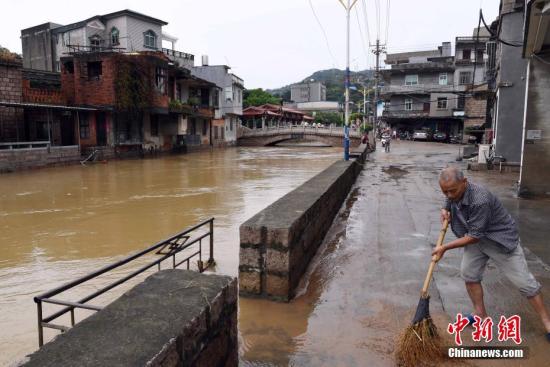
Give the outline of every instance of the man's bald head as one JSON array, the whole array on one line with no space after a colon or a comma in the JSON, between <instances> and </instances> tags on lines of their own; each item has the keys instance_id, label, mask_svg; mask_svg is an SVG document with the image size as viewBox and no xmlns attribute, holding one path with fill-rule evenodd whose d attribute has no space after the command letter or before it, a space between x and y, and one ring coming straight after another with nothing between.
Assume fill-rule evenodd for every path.
<instances>
[{"instance_id":1,"label":"man's bald head","mask_svg":"<svg viewBox=\"0 0 550 367\"><path fill-rule=\"evenodd\" d=\"M451 166L442 170L439 177L440 182L449 182L447 183L455 182L459 182L463 181L465 177L463 171L456 167Z\"/></svg>"},{"instance_id":2,"label":"man's bald head","mask_svg":"<svg viewBox=\"0 0 550 367\"><path fill-rule=\"evenodd\" d=\"M439 178L439 184L442 191L445 196L451 201L456 202L461 200L467 187L467 180L464 176L464 173L459 169L455 167L448 167L441 171Z\"/></svg>"}]
</instances>

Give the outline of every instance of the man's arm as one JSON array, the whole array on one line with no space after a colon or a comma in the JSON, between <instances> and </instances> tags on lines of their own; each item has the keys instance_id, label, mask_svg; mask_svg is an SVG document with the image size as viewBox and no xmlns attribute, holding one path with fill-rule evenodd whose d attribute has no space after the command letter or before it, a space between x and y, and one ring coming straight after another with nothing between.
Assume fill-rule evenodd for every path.
<instances>
[{"instance_id":1,"label":"man's arm","mask_svg":"<svg viewBox=\"0 0 550 367\"><path fill-rule=\"evenodd\" d=\"M443 245L439 248L435 248L432 253L432 256L435 256L435 260L438 261L442 258L445 252L449 250L463 247L472 244L479 242L479 238L470 237L468 234L463 237L455 240Z\"/></svg>"}]
</instances>

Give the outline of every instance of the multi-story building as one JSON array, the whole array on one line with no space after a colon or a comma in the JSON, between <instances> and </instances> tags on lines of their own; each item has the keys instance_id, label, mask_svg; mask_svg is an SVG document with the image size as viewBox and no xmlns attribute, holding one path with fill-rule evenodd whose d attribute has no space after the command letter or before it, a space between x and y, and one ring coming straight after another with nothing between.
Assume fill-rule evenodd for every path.
<instances>
[{"instance_id":1,"label":"multi-story building","mask_svg":"<svg viewBox=\"0 0 550 367\"><path fill-rule=\"evenodd\" d=\"M21 34L24 68L61 72L60 59L68 53L83 50L122 49L129 52L146 51L162 51L168 55L172 61L177 61L179 65L189 68L195 65L193 55L173 50L177 39L162 32L162 27L168 24L164 21L129 10L123 10L93 17L67 25L62 25L50 22L22 30ZM171 49L162 49L162 41L171 42Z\"/></svg>"},{"instance_id":2,"label":"multi-story building","mask_svg":"<svg viewBox=\"0 0 550 367\"><path fill-rule=\"evenodd\" d=\"M385 101L384 120L395 129L411 132L417 129L425 128L442 131L452 134L456 134L462 130L462 114L457 113L459 105L455 93L455 69L450 42L445 42L436 50L422 51L392 54L388 54L385 63L392 68L383 72L385 86L381 89L381 98Z\"/></svg>"},{"instance_id":3,"label":"multi-story building","mask_svg":"<svg viewBox=\"0 0 550 367\"><path fill-rule=\"evenodd\" d=\"M455 44L455 73L454 77L458 111L463 111L463 119L465 132L476 137L480 143L483 139L490 140L491 136L485 135L486 131L489 127L487 124L490 119L488 115L487 103L489 92L487 81L487 71L486 67L487 55L486 46L489 39L489 33L484 29L474 29L472 36L456 37Z\"/></svg>"},{"instance_id":4,"label":"multi-story building","mask_svg":"<svg viewBox=\"0 0 550 367\"><path fill-rule=\"evenodd\" d=\"M486 32L475 30L474 36L456 37L455 56L452 56L451 43L446 41L436 50L421 51L393 54L388 54L385 63L392 67L382 73L386 83L381 92L382 99L386 101L383 116L386 122L394 128L409 131L422 128L445 132L451 135L461 135L466 129L466 133L483 135L487 116L487 97L488 93L485 63L486 59L486 44L489 39Z\"/></svg>"},{"instance_id":5,"label":"multi-story building","mask_svg":"<svg viewBox=\"0 0 550 367\"><path fill-rule=\"evenodd\" d=\"M191 75L189 70L174 65L164 53L158 51L150 52L126 53L90 50L75 52L61 58L62 70L61 76L62 88L68 105L93 107L98 110L94 113L81 114L79 124L80 143L83 148L104 151L108 154L152 150L169 151L179 146L192 146L211 145L212 121L217 103L218 89L214 84Z\"/></svg>"},{"instance_id":6,"label":"multi-story building","mask_svg":"<svg viewBox=\"0 0 550 367\"><path fill-rule=\"evenodd\" d=\"M319 82L307 82L309 83L297 84L291 86L291 100L296 103L311 102L315 102L326 101L326 87L323 83Z\"/></svg>"},{"instance_id":7,"label":"multi-story building","mask_svg":"<svg viewBox=\"0 0 550 367\"><path fill-rule=\"evenodd\" d=\"M192 75L201 78L217 85L221 91L219 95L219 104L213 124L214 134L213 133L215 145L236 145L238 127L240 123L243 111L243 99L244 81L239 77L231 72L230 67L225 65L208 65L207 57L203 55L203 65L199 67L195 67L191 69Z\"/></svg>"}]
</instances>

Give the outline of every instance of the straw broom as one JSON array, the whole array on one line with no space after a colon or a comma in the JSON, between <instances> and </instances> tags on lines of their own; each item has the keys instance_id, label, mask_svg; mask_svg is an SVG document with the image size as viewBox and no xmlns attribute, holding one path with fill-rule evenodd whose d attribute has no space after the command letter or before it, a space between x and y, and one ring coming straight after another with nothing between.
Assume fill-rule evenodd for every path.
<instances>
[{"instance_id":1,"label":"straw broom","mask_svg":"<svg viewBox=\"0 0 550 367\"><path fill-rule=\"evenodd\" d=\"M421 293L421 296L412 323L399 337L396 353L397 362L399 366L413 367L434 365L443 357L442 342L435 325L429 314L429 298L428 290L436 263L439 259L433 256L429 268ZM446 219L440 232L436 247L441 247L448 227L448 222Z\"/></svg>"}]
</instances>

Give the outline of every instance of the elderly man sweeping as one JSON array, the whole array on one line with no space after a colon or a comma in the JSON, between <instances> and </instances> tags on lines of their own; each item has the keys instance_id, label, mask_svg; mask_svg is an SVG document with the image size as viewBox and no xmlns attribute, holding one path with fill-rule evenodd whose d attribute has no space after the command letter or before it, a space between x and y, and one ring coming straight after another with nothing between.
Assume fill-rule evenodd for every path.
<instances>
[{"instance_id":1,"label":"elderly man sweeping","mask_svg":"<svg viewBox=\"0 0 550 367\"><path fill-rule=\"evenodd\" d=\"M441 190L446 197L445 205L441 210L441 220L449 219L453 231L457 239L447 243L432 252L439 261L448 250L463 247L464 251L461 267L461 276L465 282L467 291L474 307L474 314L484 319L487 315L483 299L482 276L489 258L493 261L496 265L529 301L532 306L539 316L546 330L546 338L550 343L550 317L544 305L540 284L528 270L527 263L520 242L518 229L515 222L496 196L482 186L469 182L461 170L451 167L441 171L439 182ZM473 324L473 315L466 315Z\"/></svg>"}]
</instances>

